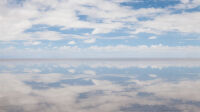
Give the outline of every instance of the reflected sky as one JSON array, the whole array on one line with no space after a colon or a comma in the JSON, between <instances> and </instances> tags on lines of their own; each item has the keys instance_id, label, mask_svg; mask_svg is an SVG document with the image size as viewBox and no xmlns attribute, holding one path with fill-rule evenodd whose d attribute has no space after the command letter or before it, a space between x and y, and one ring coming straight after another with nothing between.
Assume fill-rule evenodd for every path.
<instances>
[{"instance_id":1,"label":"reflected sky","mask_svg":"<svg viewBox=\"0 0 200 112\"><path fill-rule=\"evenodd\" d=\"M119 60L105 60L101 59L97 60L91 60L0 60L0 112L198 112L200 108L200 60L195 59L191 60L187 59L168 59L164 60L158 59L150 60L152 59L140 60L133 59Z\"/></svg>"}]
</instances>

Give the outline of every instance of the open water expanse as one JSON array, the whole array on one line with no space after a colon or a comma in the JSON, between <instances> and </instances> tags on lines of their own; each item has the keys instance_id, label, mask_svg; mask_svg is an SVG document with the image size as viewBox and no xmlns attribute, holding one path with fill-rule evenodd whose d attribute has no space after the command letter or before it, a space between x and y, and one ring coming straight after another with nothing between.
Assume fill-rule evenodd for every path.
<instances>
[{"instance_id":1,"label":"open water expanse","mask_svg":"<svg viewBox=\"0 0 200 112\"><path fill-rule=\"evenodd\" d=\"M46 60L41 59L23 60L25 59L17 60L0 60L0 112L200 112L200 60L196 59L85 59L69 60L71 59L61 60L52 59Z\"/></svg>"}]
</instances>

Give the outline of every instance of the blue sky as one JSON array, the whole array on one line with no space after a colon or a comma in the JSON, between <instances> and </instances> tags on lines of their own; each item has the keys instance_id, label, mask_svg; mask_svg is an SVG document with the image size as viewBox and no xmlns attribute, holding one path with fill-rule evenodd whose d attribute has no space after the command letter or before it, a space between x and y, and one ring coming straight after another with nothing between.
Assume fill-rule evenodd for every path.
<instances>
[{"instance_id":1,"label":"blue sky","mask_svg":"<svg viewBox=\"0 0 200 112\"><path fill-rule=\"evenodd\" d=\"M200 0L47 0L0 0L0 58L110 58L114 57L115 58L200 58Z\"/></svg>"}]
</instances>

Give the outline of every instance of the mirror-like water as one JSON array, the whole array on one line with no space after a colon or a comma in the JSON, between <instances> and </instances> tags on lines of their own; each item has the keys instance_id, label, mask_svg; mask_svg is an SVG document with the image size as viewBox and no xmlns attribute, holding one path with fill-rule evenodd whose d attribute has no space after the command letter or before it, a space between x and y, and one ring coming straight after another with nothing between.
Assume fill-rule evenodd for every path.
<instances>
[{"instance_id":1,"label":"mirror-like water","mask_svg":"<svg viewBox=\"0 0 200 112\"><path fill-rule=\"evenodd\" d=\"M148 59L144 60L136 60L132 59L122 60L105 60L102 59L98 60L0 60L0 112L198 112L200 109L200 60L177 60L173 59L163 60L152 60Z\"/></svg>"}]
</instances>

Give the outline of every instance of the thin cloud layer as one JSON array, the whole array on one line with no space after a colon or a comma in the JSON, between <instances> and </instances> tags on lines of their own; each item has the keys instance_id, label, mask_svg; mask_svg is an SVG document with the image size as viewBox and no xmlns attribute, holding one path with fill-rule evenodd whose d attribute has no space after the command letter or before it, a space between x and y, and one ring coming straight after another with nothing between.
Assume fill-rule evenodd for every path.
<instances>
[{"instance_id":1,"label":"thin cloud layer","mask_svg":"<svg viewBox=\"0 0 200 112\"><path fill-rule=\"evenodd\" d=\"M27 58L25 57L34 58L36 54L40 54L35 57L40 58L56 58L54 57L61 58L94 58L92 57L101 58L113 58L111 57L120 58L147 58L178 58L176 57L183 58L199 58L200 56L200 47L196 46L180 46L172 47L159 45L147 46L144 45L140 46L131 46L119 45L117 46L106 46L102 47L96 46L92 46L88 48L80 48L76 46L63 46L59 48L49 49L39 49L41 48L35 49L26 49L20 50L12 47L0 50L1 56L3 58L12 58L13 54L13 52L16 56L16 58Z\"/></svg>"}]
</instances>

